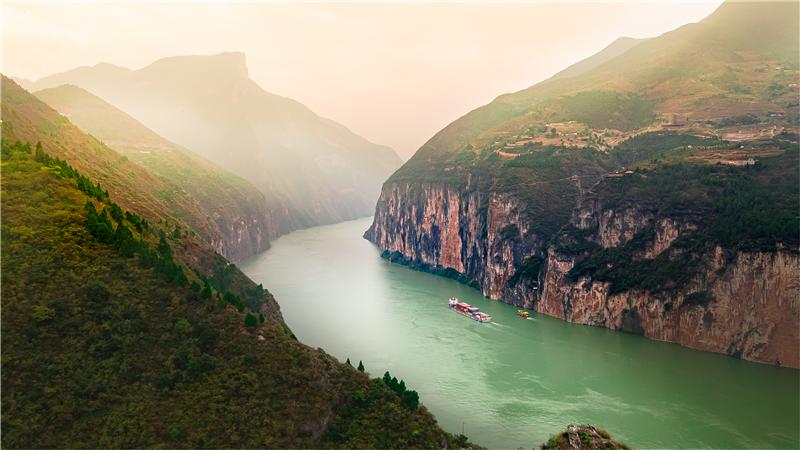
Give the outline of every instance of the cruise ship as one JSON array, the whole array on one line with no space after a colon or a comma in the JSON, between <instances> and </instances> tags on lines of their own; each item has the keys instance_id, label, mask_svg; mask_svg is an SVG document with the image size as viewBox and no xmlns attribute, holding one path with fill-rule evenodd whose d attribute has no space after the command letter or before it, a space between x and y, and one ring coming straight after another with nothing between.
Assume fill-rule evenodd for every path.
<instances>
[{"instance_id":1,"label":"cruise ship","mask_svg":"<svg viewBox=\"0 0 800 450\"><path fill-rule=\"evenodd\" d=\"M449 299L448 306L454 311L469 318L482 323L487 323L492 320L492 316L482 312L479 309L461 301L454 297Z\"/></svg>"}]
</instances>

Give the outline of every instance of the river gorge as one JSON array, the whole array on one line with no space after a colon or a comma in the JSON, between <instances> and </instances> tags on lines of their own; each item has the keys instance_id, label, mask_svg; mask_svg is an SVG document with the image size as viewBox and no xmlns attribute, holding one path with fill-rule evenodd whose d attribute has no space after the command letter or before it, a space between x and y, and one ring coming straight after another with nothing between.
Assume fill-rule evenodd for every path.
<instances>
[{"instance_id":1,"label":"river gorge","mask_svg":"<svg viewBox=\"0 0 800 450\"><path fill-rule=\"evenodd\" d=\"M300 341L357 364L360 359L373 377L379 377L387 370L419 392L422 403L431 410L445 429L456 434L463 428L472 441L493 448L535 447L570 423L591 423L604 427L616 438L636 448L720 448L790 448L799 442L800 371L753 363L723 355L698 351L604 328L575 324L534 313L528 321L515 315L516 307L485 298L480 292L456 281L412 270L380 258L380 250L361 236L372 222L367 218L293 232L274 241L271 249L238 264L256 283L263 283L277 298L286 321ZM446 302L453 295L493 315L494 322L482 325L449 311Z\"/></svg>"}]
</instances>

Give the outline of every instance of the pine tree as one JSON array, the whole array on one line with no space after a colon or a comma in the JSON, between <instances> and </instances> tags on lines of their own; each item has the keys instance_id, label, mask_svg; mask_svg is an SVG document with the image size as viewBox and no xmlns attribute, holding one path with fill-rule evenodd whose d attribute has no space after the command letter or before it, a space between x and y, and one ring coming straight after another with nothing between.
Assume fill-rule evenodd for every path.
<instances>
[{"instance_id":1,"label":"pine tree","mask_svg":"<svg viewBox=\"0 0 800 450\"><path fill-rule=\"evenodd\" d=\"M117 246L124 255L129 257L132 256L136 249L136 242L131 231L122 223L120 223L115 230L114 241L116 242Z\"/></svg>"},{"instance_id":2,"label":"pine tree","mask_svg":"<svg viewBox=\"0 0 800 450\"><path fill-rule=\"evenodd\" d=\"M97 220L95 230L93 234L100 242L107 243L112 243L114 238L114 229L107 212L104 208L98 216L97 215Z\"/></svg>"},{"instance_id":3,"label":"pine tree","mask_svg":"<svg viewBox=\"0 0 800 450\"><path fill-rule=\"evenodd\" d=\"M37 162L44 162L45 160L46 155L43 150L42 147L41 142L37 142L35 149L34 158Z\"/></svg>"},{"instance_id":4,"label":"pine tree","mask_svg":"<svg viewBox=\"0 0 800 450\"><path fill-rule=\"evenodd\" d=\"M365 371L365 368L361 360L360 359L358 366L358 371L363 372Z\"/></svg>"},{"instance_id":5,"label":"pine tree","mask_svg":"<svg viewBox=\"0 0 800 450\"><path fill-rule=\"evenodd\" d=\"M110 208L110 214L113 219L118 223L121 223L124 217L123 213L121 209L117 204L113 203L111 203Z\"/></svg>"},{"instance_id":6,"label":"pine tree","mask_svg":"<svg viewBox=\"0 0 800 450\"><path fill-rule=\"evenodd\" d=\"M168 243L167 244L166 238L163 232L161 230L159 243L157 249L160 255L166 258L172 258L172 250Z\"/></svg>"},{"instance_id":7,"label":"pine tree","mask_svg":"<svg viewBox=\"0 0 800 450\"><path fill-rule=\"evenodd\" d=\"M346 363L347 365L352 367L352 365L350 361L349 356L346 360Z\"/></svg>"},{"instance_id":8,"label":"pine tree","mask_svg":"<svg viewBox=\"0 0 800 450\"><path fill-rule=\"evenodd\" d=\"M204 285L201 293L202 297L206 299L210 299L212 296L212 292L211 288L209 284L205 279L204 281Z\"/></svg>"},{"instance_id":9,"label":"pine tree","mask_svg":"<svg viewBox=\"0 0 800 450\"><path fill-rule=\"evenodd\" d=\"M87 226L91 234L94 235L96 234L98 225L98 217L96 209L94 205L91 201L87 201L85 205L85 209L87 210Z\"/></svg>"},{"instance_id":10,"label":"pine tree","mask_svg":"<svg viewBox=\"0 0 800 450\"><path fill-rule=\"evenodd\" d=\"M402 393L401 397L403 401L410 409L414 409L418 406L419 402L419 396L417 392L413 390L409 390Z\"/></svg>"}]
</instances>

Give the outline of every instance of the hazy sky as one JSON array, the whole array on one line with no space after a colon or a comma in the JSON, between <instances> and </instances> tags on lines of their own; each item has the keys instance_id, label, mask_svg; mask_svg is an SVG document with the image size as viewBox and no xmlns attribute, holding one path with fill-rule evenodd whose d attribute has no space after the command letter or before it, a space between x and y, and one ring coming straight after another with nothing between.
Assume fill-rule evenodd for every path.
<instances>
[{"instance_id":1,"label":"hazy sky","mask_svg":"<svg viewBox=\"0 0 800 450\"><path fill-rule=\"evenodd\" d=\"M297 99L319 114L334 119L372 141L392 146L405 160L434 133L463 114L505 92L519 90L544 79L572 63L593 54L620 36L649 37L701 19L721 4L720 0L683 2L417 3L122 3L4 3L2 7L2 73L32 79L79 66L107 62L136 69L164 56L241 51L246 54L251 77L267 91Z\"/></svg>"}]
</instances>

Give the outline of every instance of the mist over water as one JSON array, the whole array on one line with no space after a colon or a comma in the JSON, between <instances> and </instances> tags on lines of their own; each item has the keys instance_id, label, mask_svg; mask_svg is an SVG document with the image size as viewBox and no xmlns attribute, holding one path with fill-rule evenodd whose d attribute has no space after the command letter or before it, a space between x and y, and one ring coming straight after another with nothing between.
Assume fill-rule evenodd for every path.
<instances>
[{"instance_id":1,"label":"mist over water","mask_svg":"<svg viewBox=\"0 0 800 450\"><path fill-rule=\"evenodd\" d=\"M276 297L286 320L300 341L357 364L361 359L372 377L380 377L386 369L419 392L422 403L432 411L446 430L457 434L463 423L470 440L492 448L536 447L569 423L592 423L606 428L614 437L636 448L670 447L795 448L799 439L800 371L756 364L599 328L572 324L533 313L528 320L516 316L514 307L485 299L479 292L454 281L414 271L381 259L379 250L361 237L372 219L359 220L298 231L276 240L271 249L238 265L256 282L265 284ZM449 311L446 300L453 295L495 316L492 324L480 324Z\"/></svg>"}]
</instances>

